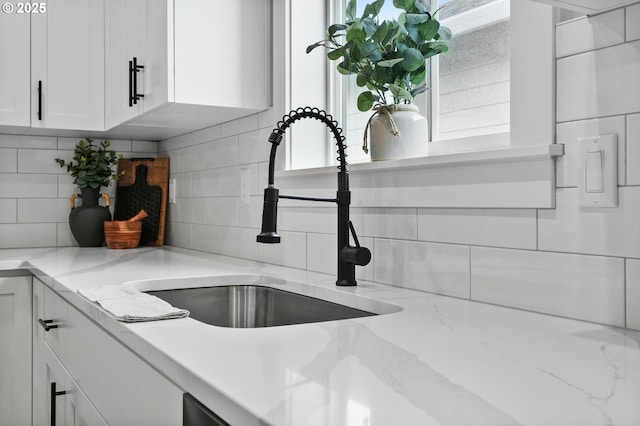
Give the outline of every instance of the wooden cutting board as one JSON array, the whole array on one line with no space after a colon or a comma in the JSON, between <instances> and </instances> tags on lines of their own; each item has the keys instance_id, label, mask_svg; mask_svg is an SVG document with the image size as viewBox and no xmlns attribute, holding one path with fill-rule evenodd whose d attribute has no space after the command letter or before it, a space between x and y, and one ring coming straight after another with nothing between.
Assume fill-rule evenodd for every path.
<instances>
[{"instance_id":1,"label":"wooden cutting board","mask_svg":"<svg viewBox=\"0 0 640 426\"><path fill-rule=\"evenodd\" d=\"M138 158L126 159L122 158L119 162L118 170L126 172L117 182L115 207L114 212L114 220L126 220L134 216L143 208L149 215L142 222L142 230L140 245L157 246L163 246L166 221L166 212L168 196L169 158Z\"/></svg>"}]
</instances>

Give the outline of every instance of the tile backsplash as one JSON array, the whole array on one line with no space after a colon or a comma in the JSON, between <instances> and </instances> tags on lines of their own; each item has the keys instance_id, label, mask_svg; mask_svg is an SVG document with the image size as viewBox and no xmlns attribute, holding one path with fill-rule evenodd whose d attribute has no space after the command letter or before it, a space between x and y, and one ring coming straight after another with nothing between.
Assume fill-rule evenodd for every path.
<instances>
[{"instance_id":1,"label":"tile backsplash","mask_svg":"<svg viewBox=\"0 0 640 426\"><path fill-rule=\"evenodd\" d=\"M565 155L557 160L556 209L478 209L414 208L403 203L401 208L378 207L352 208L352 219L363 244L374 252L371 264L358 270L359 278L467 299L640 330L640 77L640 20L640 2L622 9L560 23L556 31L557 79L557 107L556 141L565 145ZM279 117L270 111L153 144L133 141L117 141L117 150L126 153L157 153L171 158L171 176L177 179L177 203L169 205L167 242L171 245L333 274L336 266L335 207L283 202L279 211L280 245L259 245L254 241L259 228L270 144L266 140ZM52 160L62 151L69 154L75 141L67 138L35 138L0 135L0 247L59 246L74 244L67 227L68 197L75 191L70 179ZM577 204L577 137L617 133L620 206L616 208L583 210ZM240 200L240 175L247 174L250 192L248 204Z\"/></svg>"},{"instance_id":2,"label":"tile backsplash","mask_svg":"<svg viewBox=\"0 0 640 426\"><path fill-rule=\"evenodd\" d=\"M81 138L5 135L0 135L0 248L50 247L76 245L69 228L68 219L70 209L69 200L71 195L78 192L70 175L54 161L56 157L71 160L74 147ZM142 156L148 157L157 155L157 142L122 140L112 140L111 149L128 157ZM106 189L106 193L113 197L115 189L113 186Z\"/></svg>"}]
</instances>

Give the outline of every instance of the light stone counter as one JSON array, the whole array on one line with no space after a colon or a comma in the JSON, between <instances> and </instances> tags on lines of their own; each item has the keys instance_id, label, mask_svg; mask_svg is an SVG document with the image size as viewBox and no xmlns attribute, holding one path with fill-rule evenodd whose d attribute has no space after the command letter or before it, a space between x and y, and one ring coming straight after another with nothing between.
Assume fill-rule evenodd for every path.
<instances>
[{"instance_id":1,"label":"light stone counter","mask_svg":"<svg viewBox=\"0 0 640 426\"><path fill-rule=\"evenodd\" d=\"M0 250L0 270L28 269L184 390L189 392L234 425L359 425L381 426L466 425L530 425L535 426L640 425L640 333L578 321L515 310L365 282L354 288L336 288L332 276L179 249L142 248L133 250L63 248ZM191 318L133 324L122 324L74 292L81 287L151 279L232 274L272 276L325 289L348 299L354 294L399 306L400 312L350 320L257 329L233 329L206 325Z\"/></svg>"}]
</instances>

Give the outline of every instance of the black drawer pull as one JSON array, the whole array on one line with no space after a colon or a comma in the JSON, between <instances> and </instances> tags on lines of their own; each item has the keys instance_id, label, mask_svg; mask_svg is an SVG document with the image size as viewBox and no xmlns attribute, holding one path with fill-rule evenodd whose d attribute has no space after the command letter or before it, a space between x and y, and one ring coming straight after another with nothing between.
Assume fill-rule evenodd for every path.
<instances>
[{"instance_id":1,"label":"black drawer pull","mask_svg":"<svg viewBox=\"0 0 640 426\"><path fill-rule=\"evenodd\" d=\"M48 320L38 319L39 324L43 327L46 332L51 331L49 330L53 329L60 327L56 324L50 324L53 323L53 320Z\"/></svg>"},{"instance_id":2,"label":"black drawer pull","mask_svg":"<svg viewBox=\"0 0 640 426\"><path fill-rule=\"evenodd\" d=\"M57 391L56 388L56 382L51 382L50 406L51 420L51 426L56 426L56 397L58 396L65 395L67 391Z\"/></svg>"}]
</instances>

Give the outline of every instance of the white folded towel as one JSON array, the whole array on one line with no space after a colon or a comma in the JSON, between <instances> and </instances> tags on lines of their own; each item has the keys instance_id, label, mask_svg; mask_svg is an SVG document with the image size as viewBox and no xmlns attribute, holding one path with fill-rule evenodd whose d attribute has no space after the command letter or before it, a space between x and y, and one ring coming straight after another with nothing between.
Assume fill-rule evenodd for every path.
<instances>
[{"instance_id":1,"label":"white folded towel","mask_svg":"<svg viewBox=\"0 0 640 426\"><path fill-rule=\"evenodd\" d=\"M125 322L137 322L179 318L183 318L189 316L189 311L173 307L172 305L157 297L139 291L128 285L108 285L78 289L77 292L91 301L97 303L104 309L112 314L119 320Z\"/></svg>"}]
</instances>

